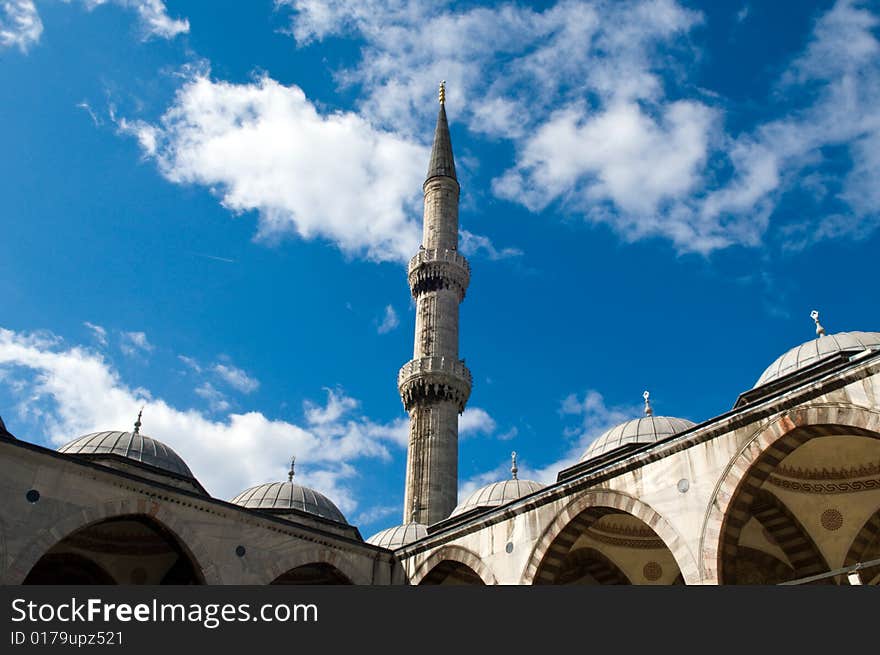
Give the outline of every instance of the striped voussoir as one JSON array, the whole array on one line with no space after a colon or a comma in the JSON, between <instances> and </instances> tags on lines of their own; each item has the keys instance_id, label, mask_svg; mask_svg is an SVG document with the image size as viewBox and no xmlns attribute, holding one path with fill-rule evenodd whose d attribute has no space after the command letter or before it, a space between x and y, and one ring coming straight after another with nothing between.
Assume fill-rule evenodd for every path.
<instances>
[{"instance_id":1,"label":"striped voussoir","mask_svg":"<svg viewBox=\"0 0 880 655\"><path fill-rule=\"evenodd\" d=\"M667 520L650 506L634 497L618 491L600 488L588 490L577 495L559 512L546 528L534 547L521 576L521 584L553 584L562 569L564 560L581 534L593 525L598 519L607 514L626 514L639 519L653 531L671 553L686 584L699 584L700 580L697 562L683 539Z\"/></svg>"},{"instance_id":2,"label":"striped voussoir","mask_svg":"<svg viewBox=\"0 0 880 655\"><path fill-rule=\"evenodd\" d=\"M438 584L437 579L443 580L451 573L453 569L457 569L455 580L460 582L470 580L469 584L478 584L493 585L497 584L495 576L483 561L473 552L463 547L456 545L446 545L431 554L425 561L421 563L410 577L410 584L416 585L429 578L425 584ZM478 580L474 580L467 575L468 570L477 576ZM439 569L434 576L435 569Z\"/></svg>"},{"instance_id":3,"label":"striped voussoir","mask_svg":"<svg viewBox=\"0 0 880 655\"><path fill-rule=\"evenodd\" d=\"M864 561L880 558L880 509L868 519L854 539L848 551L844 564L846 566L851 566ZM880 564L864 570L875 573L880 569ZM869 579L873 576L862 573L863 579Z\"/></svg>"},{"instance_id":4,"label":"striped voussoir","mask_svg":"<svg viewBox=\"0 0 880 655\"><path fill-rule=\"evenodd\" d=\"M591 548L579 548L567 555L564 560L561 572L554 583L562 585L574 582L588 573L599 585L626 585L631 584L628 578L615 563L598 550Z\"/></svg>"},{"instance_id":5,"label":"striped voussoir","mask_svg":"<svg viewBox=\"0 0 880 655\"><path fill-rule=\"evenodd\" d=\"M705 525L701 550L702 556L702 577L704 581L720 583L735 580L735 571L727 571L733 564L742 529L752 515L751 506L760 493L763 484L779 463L800 446L813 438L844 434L880 438L880 412L866 408L850 405L820 405L797 409L779 417L759 430L748 444L731 463L726 474L717 488ZM714 534L720 535L717 540L713 539Z\"/></svg>"},{"instance_id":6,"label":"striped voussoir","mask_svg":"<svg viewBox=\"0 0 880 655\"><path fill-rule=\"evenodd\" d=\"M421 581L420 585L455 584L464 585L484 585L484 583L477 573L467 566L458 562L446 560L433 568Z\"/></svg>"},{"instance_id":7,"label":"striped voussoir","mask_svg":"<svg viewBox=\"0 0 880 655\"><path fill-rule=\"evenodd\" d=\"M565 570L572 547L581 535L585 533L590 527L604 515L614 513L623 513L619 510L602 507L593 507L583 511L568 524L550 545L541 562L534 580L534 584L556 584L560 576Z\"/></svg>"},{"instance_id":8,"label":"striped voussoir","mask_svg":"<svg viewBox=\"0 0 880 655\"><path fill-rule=\"evenodd\" d=\"M805 577L822 573L829 570L828 564L808 532L784 504L775 495L763 489L757 496L752 504L752 513L783 551L794 569L796 577ZM725 572L735 580L737 554L735 548L725 553ZM830 583L831 578L819 582Z\"/></svg>"}]
</instances>

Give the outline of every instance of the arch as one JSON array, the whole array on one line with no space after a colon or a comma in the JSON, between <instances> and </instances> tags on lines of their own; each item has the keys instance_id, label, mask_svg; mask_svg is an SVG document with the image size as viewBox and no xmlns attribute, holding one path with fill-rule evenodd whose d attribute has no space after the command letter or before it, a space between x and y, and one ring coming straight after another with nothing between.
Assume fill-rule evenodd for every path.
<instances>
[{"instance_id":1,"label":"arch","mask_svg":"<svg viewBox=\"0 0 880 655\"><path fill-rule=\"evenodd\" d=\"M118 584L111 574L97 563L87 557L74 553L65 553L53 554L49 553L40 558L22 583L28 585L54 585L63 584L86 585L114 585Z\"/></svg>"},{"instance_id":2,"label":"arch","mask_svg":"<svg viewBox=\"0 0 880 655\"><path fill-rule=\"evenodd\" d=\"M452 584L460 585L485 586L482 580L476 572L468 566L451 560L444 560L431 569L422 579L419 583L420 586Z\"/></svg>"},{"instance_id":3,"label":"arch","mask_svg":"<svg viewBox=\"0 0 880 655\"><path fill-rule=\"evenodd\" d=\"M772 537L785 554L798 576L803 577L820 574L830 569L823 555L808 532L782 501L769 491L761 488L751 505L751 512ZM729 572L736 570L736 560L724 563Z\"/></svg>"},{"instance_id":4,"label":"arch","mask_svg":"<svg viewBox=\"0 0 880 655\"><path fill-rule=\"evenodd\" d=\"M456 563L468 568L486 585L498 585L496 578L492 572L475 553L463 547L455 545L446 545L437 550L418 567L410 578L410 584L417 585L436 567L445 561Z\"/></svg>"},{"instance_id":5,"label":"arch","mask_svg":"<svg viewBox=\"0 0 880 655\"><path fill-rule=\"evenodd\" d=\"M142 514L117 516L91 523L73 532L57 542L35 563L22 584L128 584L204 584L204 578L196 563L176 536L155 519Z\"/></svg>"},{"instance_id":6,"label":"arch","mask_svg":"<svg viewBox=\"0 0 880 655\"><path fill-rule=\"evenodd\" d=\"M878 509L865 523L854 538L845 558L844 566L852 566L860 562L880 558L880 513ZM880 574L879 564L875 566L863 569L859 574L862 580L873 578L875 573Z\"/></svg>"},{"instance_id":7,"label":"arch","mask_svg":"<svg viewBox=\"0 0 880 655\"><path fill-rule=\"evenodd\" d=\"M749 515L748 510L760 488L775 466L801 445L816 437L849 434L880 438L880 412L856 405L842 403L806 406L792 410L766 422L758 428L736 456L732 458L719 480L708 508L700 541L700 572L704 583L719 584L723 567L722 552L735 552L741 531Z\"/></svg>"},{"instance_id":8,"label":"arch","mask_svg":"<svg viewBox=\"0 0 880 655\"><path fill-rule=\"evenodd\" d=\"M700 584L699 572L696 561L684 541L673 527L660 514L647 504L627 494L607 489L593 489L580 494L557 514L535 545L528 559L521 577L522 584L538 584L537 578L542 565L548 564L551 559L559 559L560 552L569 548L573 545L579 533L597 519L601 513L620 512L629 514L641 520L655 532L672 554L686 584ZM597 510L592 514L585 513L591 509Z\"/></svg>"},{"instance_id":9,"label":"arch","mask_svg":"<svg viewBox=\"0 0 880 655\"><path fill-rule=\"evenodd\" d=\"M742 584L759 585L777 584L793 579L795 572L790 566L769 553L748 547L740 547L740 555L742 566Z\"/></svg>"},{"instance_id":10,"label":"arch","mask_svg":"<svg viewBox=\"0 0 880 655\"><path fill-rule=\"evenodd\" d=\"M15 556L7 571L6 584L21 584L39 559L58 543L79 530L109 519L133 516L145 516L170 533L192 562L206 584L223 584L219 568L215 565L202 539L183 518L178 516L169 505L148 497L125 497L89 507L81 508L63 517L37 533Z\"/></svg>"},{"instance_id":11,"label":"arch","mask_svg":"<svg viewBox=\"0 0 880 655\"><path fill-rule=\"evenodd\" d=\"M276 550L266 554L269 561L261 562L265 567L264 584L273 584L278 579L290 572L305 567L320 568L324 571L334 570L350 584L359 585L372 585L372 567L366 572L357 567L353 562L344 552L333 549L329 544L313 544L303 547L299 547L285 555L280 555Z\"/></svg>"},{"instance_id":12,"label":"arch","mask_svg":"<svg viewBox=\"0 0 880 655\"><path fill-rule=\"evenodd\" d=\"M608 557L597 549L591 548L579 548L567 554L561 568L562 576L558 583L562 585L573 583L585 573L589 574L598 585L631 585L630 580L622 570Z\"/></svg>"},{"instance_id":13,"label":"arch","mask_svg":"<svg viewBox=\"0 0 880 655\"><path fill-rule=\"evenodd\" d=\"M289 570L268 583L272 585L352 585L351 580L335 567L326 563L309 563Z\"/></svg>"}]
</instances>

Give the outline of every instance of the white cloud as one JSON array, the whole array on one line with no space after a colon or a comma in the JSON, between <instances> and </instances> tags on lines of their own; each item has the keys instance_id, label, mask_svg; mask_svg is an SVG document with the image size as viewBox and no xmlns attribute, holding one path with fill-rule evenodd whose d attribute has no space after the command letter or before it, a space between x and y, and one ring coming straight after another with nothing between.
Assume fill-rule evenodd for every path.
<instances>
[{"instance_id":1,"label":"white cloud","mask_svg":"<svg viewBox=\"0 0 880 655\"><path fill-rule=\"evenodd\" d=\"M166 6L162 0L82 0L89 11L106 4L116 4L135 11L138 15L144 39L148 39L153 37L171 39L181 34L189 32L189 23L187 19L173 19L168 15Z\"/></svg>"},{"instance_id":2,"label":"white cloud","mask_svg":"<svg viewBox=\"0 0 880 655\"><path fill-rule=\"evenodd\" d=\"M272 241L290 233L304 239L324 238L332 242L348 255L365 256L376 261L407 261L417 249L421 234L416 220L420 186L428 151L424 146L376 128L353 112L320 113L296 85L285 87L265 76L249 84L214 82L202 71L181 86L171 107L156 125L119 119L120 130L137 136L147 156L154 156L163 175L175 183L198 183L216 189L224 206L237 213L255 210L260 215L258 237Z\"/></svg>"},{"instance_id":3,"label":"white cloud","mask_svg":"<svg viewBox=\"0 0 880 655\"><path fill-rule=\"evenodd\" d=\"M145 332L139 331L134 331L130 332L123 332L121 336L121 341L120 348L125 354L130 356L140 352L148 353L153 351L154 347L148 340Z\"/></svg>"},{"instance_id":4,"label":"white cloud","mask_svg":"<svg viewBox=\"0 0 880 655\"><path fill-rule=\"evenodd\" d=\"M14 46L25 52L40 40L43 30L43 23L33 0L1 0L0 5L0 46L7 47ZM102 5L115 4L135 11L138 15L141 28L145 40L155 37L169 39L189 31L189 22L185 19L172 19L167 13L167 8L162 0L82 0L82 4L90 11ZM96 119L86 103L77 105L85 109Z\"/></svg>"},{"instance_id":5,"label":"white cloud","mask_svg":"<svg viewBox=\"0 0 880 655\"><path fill-rule=\"evenodd\" d=\"M209 382L204 382L195 389L195 393L207 401L211 410L215 412L224 412L229 410L231 406L223 393L218 390Z\"/></svg>"},{"instance_id":6,"label":"white cloud","mask_svg":"<svg viewBox=\"0 0 880 655\"><path fill-rule=\"evenodd\" d=\"M463 229L460 232L460 249L463 254L467 256L471 256L483 252L489 260L495 261L508 258L521 256L524 254L522 250L514 247L505 247L499 250L494 245L488 237L472 233Z\"/></svg>"},{"instance_id":7,"label":"white cloud","mask_svg":"<svg viewBox=\"0 0 880 655\"><path fill-rule=\"evenodd\" d=\"M222 380L235 389L243 393L247 394L251 393L259 388L259 381L249 375L243 370L230 364L217 363L211 368Z\"/></svg>"},{"instance_id":8,"label":"white cloud","mask_svg":"<svg viewBox=\"0 0 880 655\"><path fill-rule=\"evenodd\" d=\"M380 334L385 334L395 329L399 324L399 318L392 305L387 305L385 308L384 314L377 327L377 332Z\"/></svg>"},{"instance_id":9,"label":"white cloud","mask_svg":"<svg viewBox=\"0 0 880 655\"><path fill-rule=\"evenodd\" d=\"M27 52L30 46L38 42L43 30L43 25L35 6L33 0L5 0L0 3L0 46L7 47L18 47L21 52Z\"/></svg>"},{"instance_id":10,"label":"white cloud","mask_svg":"<svg viewBox=\"0 0 880 655\"><path fill-rule=\"evenodd\" d=\"M107 330L103 326L91 323L87 321L83 323L92 333L95 339L101 347L106 347L108 343Z\"/></svg>"},{"instance_id":11,"label":"white cloud","mask_svg":"<svg viewBox=\"0 0 880 655\"><path fill-rule=\"evenodd\" d=\"M459 435L464 438L481 434L486 435L492 434L496 428L496 422L484 409L476 407L468 407L459 418Z\"/></svg>"},{"instance_id":12,"label":"white cloud","mask_svg":"<svg viewBox=\"0 0 880 655\"><path fill-rule=\"evenodd\" d=\"M418 133L436 108L430 101L438 80L447 79L450 117L476 132L511 140L517 153L514 163L493 182L494 193L537 212L556 205L591 221L607 223L628 242L657 235L670 240L680 252L707 253L734 245L757 246L780 233L788 239L787 248L839 236L864 237L880 225L880 200L874 182L880 169L877 151L880 116L880 48L876 33L879 18L869 3L841 0L817 20L808 46L780 78L781 103L767 102L769 117L734 136L724 132L723 100L688 83L687 68L698 56L686 39L703 17L672 0L562 0L543 10L507 3L486 7L461 7L449 2L277 0L276 4L292 8L291 31L301 46L332 36L363 38L360 62L338 73L340 84L362 87L361 111L374 120L408 134ZM826 148L844 146L854 162L848 172L833 171L843 188L831 194L843 207L829 218L793 225L775 212L787 191L802 188L803 169L824 164ZM744 5L736 20L746 20L749 5Z\"/></svg>"},{"instance_id":13,"label":"white cloud","mask_svg":"<svg viewBox=\"0 0 880 655\"><path fill-rule=\"evenodd\" d=\"M76 346L66 346L52 334L24 334L0 328L0 372L14 373L25 381L17 390L19 415L39 425L37 433L49 438L56 446L88 432L109 429L128 429L142 404L146 404L142 432L165 442L181 455L205 487L216 497L229 498L251 485L286 478L290 455L297 455L297 480L327 494L345 513L355 510L357 505L348 482L358 474L352 463L363 458L389 458L387 446L400 447L400 434L405 418L382 425L354 412L358 403L340 391L329 392L327 406L310 405L305 426L270 418L257 411L233 413L214 419L195 409L178 408L163 399L126 385L112 365L101 354Z\"/></svg>"}]
</instances>

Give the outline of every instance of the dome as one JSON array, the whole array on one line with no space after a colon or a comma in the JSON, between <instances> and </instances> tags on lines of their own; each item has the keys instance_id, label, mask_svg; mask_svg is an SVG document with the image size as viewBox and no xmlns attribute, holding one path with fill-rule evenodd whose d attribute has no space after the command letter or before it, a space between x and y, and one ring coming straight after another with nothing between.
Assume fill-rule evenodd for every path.
<instances>
[{"instance_id":1,"label":"dome","mask_svg":"<svg viewBox=\"0 0 880 655\"><path fill-rule=\"evenodd\" d=\"M453 510L450 517L457 516L475 508L485 508L499 506L515 500L543 488L543 485L536 482L527 480L511 479L490 484L476 490Z\"/></svg>"},{"instance_id":2,"label":"dome","mask_svg":"<svg viewBox=\"0 0 880 655\"><path fill-rule=\"evenodd\" d=\"M85 435L59 448L58 452L75 455L116 455L161 469L188 478L194 478L192 472L180 456L173 450L162 442L142 434L135 430L135 432L111 431L98 432Z\"/></svg>"},{"instance_id":3,"label":"dome","mask_svg":"<svg viewBox=\"0 0 880 655\"><path fill-rule=\"evenodd\" d=\"M830 354L842 351L875 349L880 347L880 332L842 332L816 338L791 349L774 361L763 373L753 387L755 388L805 367Z\"/></svg>"},{"instance_id":4,"label":"dome","mask_svg":"<svg viewBox=\"0 0 880 655\"><path fill-rule=\"evenodd\" d=\"M588 448L579 460L581 462L596 458L626 445L637 444L650 444L684 431L696 425L692 421L673 417L648 415L643 417L631 420L618 425L610 429L598 437Z\"/></svg>"},{"instance_id":5,"label":"dome","mask_svg":"<svg viewBox=\"0 0 880 655\"><path fill-rule=\"evenodd\" d=\"M367 543L380 547L393 550L427 536L427 530L425 525L417 523L408 523L403 525L392 527L379 532L368 539Z\"/></svg>"},{"instance_id":6,"label":"dome","mask_svg":"<svg viewBox=\"0 0 880 655\"><path fill-rule=\"evenodd\" d=\"M345 517L332 501L322 494L299 484L289 481L268 483L249 488L233 498L230 502L243 507L276 512L287 510L297 510L335 521L340 523L347 524Z\"/></svg>"}]
</instances>

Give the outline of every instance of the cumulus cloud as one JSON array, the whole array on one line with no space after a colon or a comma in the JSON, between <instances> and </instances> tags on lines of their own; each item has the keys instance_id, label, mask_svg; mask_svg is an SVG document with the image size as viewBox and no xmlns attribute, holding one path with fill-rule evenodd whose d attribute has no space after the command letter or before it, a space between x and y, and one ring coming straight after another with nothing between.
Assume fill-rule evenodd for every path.
<instances>
[{"instance_id":1,"label":"cumulus cloud","mask_svg":"<svg viewBox=\"0 0 880 655\"><path fill-rule=\"evenodd\" d=\"M378 324L377 331L380 334L385 334L395 329L399 324L399 318L392 305L387 305L381 320Z\"/></svg>"},{"instance_id":2,"label":"cumulus cloud","mask_svg":"<svg viewBox=\"0 0 880 655\"><path fill-rule=\"evenodd\" d=\"M496 428L496 421L489 414L486 410L476 407L468 407L459 418L459 434L463 439L471 436L492 434Z\"/></svg>"},{"instance_id":3,"label":"cumulus cloud","mask_svg":"<svg viewBox=\"0 0 880 655\"><path fill-rule=\"evenodd\" d=\"M22 52L27 52L30 46L38 42L43 30L43 25L35 6L33 0L4 0L0 5L0 46L7 47L16 47Z\"/></svg>"},{"instance_id":4,"label":"cumulus cloud","mask_svg":"<svg viewBox=\"0 0 880 655\"><path fill-rule=\"evenodd\" d=\"M204 382L195 389L196 394L207 401L211 410L215 412L224 412L229 410L231 406L223 393L215 388L210 382Z\"/></svg>"},{"instance_id":5,"label":"cumulus cloud","mask_svg":"<svg viewBox=\"0 0 880 655\"><path fill-rule=\"evenodd\" d=\"M259 214L258 238L273 241L285 235L329 240L347 254L366 257L378 261L407 261L417 249L421 234L416 220L421 179L428 154L427 147L376 127L353 112L320 113L297 85L284 86L265 76L251 83L235 84L212 80L201 71L180 87L174 102L157 124L117 119L120 130L136 135L146 155L154 157L163 175L173 182L202 184L217 190L224 206L236 213L255 211Z\"/></svg>"},{"instance_id":6,"label":"cumulus cloud","mask_svg":"<svg viewBox=\"0 0 880 655\"><path fill-rule=\"evenodd\" d=\"M195 409L180 408L144 390L128 387L110 362L103 355L79 346L69 346L50 333L26 334L0 328L0 371L5 376L15 375L23 383L15 388L7 387L16 397L18 415L35 423L38 433L56 447L79 435L98 430L129 428L141 405L145 405L142 431L169 444L185 459L196 476L215 497L230 498L248 486L268 481L285 479L290 455L297 455L297 478L304 484L313 486L332 498L343 511L353 511L358 507L349 482L358 474L352 463L364 458L390 458L389 447L405 445L405 418L385 424L376 422L357 412L358 403L339 390L329 391L326 405L306 404L306 422L302 425L268 417L256 410L213 418Z\"/></svg>"},{"instance_id":7,"label":"cumulus cloud","mask_svg":"<svg viewBox=\"0 0 880 655\"><path fill-rule=\"evenodd\" d=\"M291 33L302 47L330 37L357 37L365 42L359 63L338 72L340 84L362 87L361 111L376 122L415 134L433 110L429 98L439 78L449 81L450 116L475 132L512 142L516 158L493 182L494 194L539 213L551 207L609 225L626 241L658 236L669 239L680 252L708 253L734 245L755 247L781 234L787 247L802 247L823 238L864 237L880 225L880 199L877 192L880 67L876 31L878 16L869 3L839 0L817 20L807 46L779 78L781 103L768 98L766 114L752 127L733 135L725 131L724 99L695 87L687 78L696 56L688 38L704 17L673 0L562 0L542 10L506 2L488 7L462 7L451 2L278 0L276 4L292 9ZM809 191L804 168L824 165L827 149L841 146L848 150L852 163L848 172L833 171L841 186L828 194L838 205L827 220L795 222L776 211L788 191ZM747 4L738 17L741 23L747 14Z\"/></svg>"}]
</instances>

